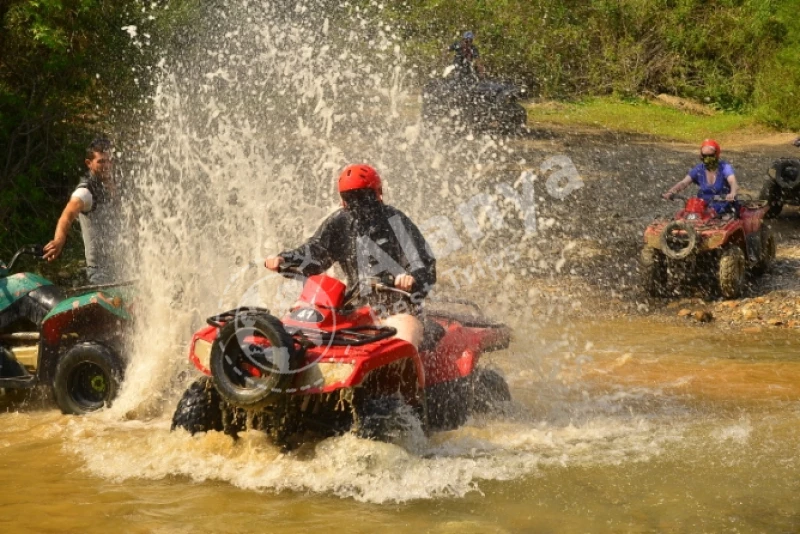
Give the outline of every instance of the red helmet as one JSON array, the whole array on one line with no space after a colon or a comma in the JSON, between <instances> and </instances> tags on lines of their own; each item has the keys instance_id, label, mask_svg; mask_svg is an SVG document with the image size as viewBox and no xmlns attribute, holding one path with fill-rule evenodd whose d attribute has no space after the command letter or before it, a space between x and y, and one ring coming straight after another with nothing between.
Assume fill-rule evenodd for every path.
<instances>
[{"instance_id":1,"label":"red helmet","mask_svg":"<svg viewBox=\"0 0 800 534\"><path fill-rule=\"evenodd\" d=\"M338 190L340 194L344 192L360 189L371 189L375 192L376 196L382 195L382 184L381 179L377 172L373 167L363 164L354 164L344 168L338 179Z\"/></svg>"},{"instance_id":2,"label":"red helmet","mask_svg":"<svg viewBox=\"0 0 800 534\"><path fill-rule=\"evenodd\" d=\"M717 142L712 139L705 139L701 145L700 149L702 153L703 148L708 147L713 147L715 150L715 156L718 158L721 152L720 146Z\"/></svg>"}]
</instances>

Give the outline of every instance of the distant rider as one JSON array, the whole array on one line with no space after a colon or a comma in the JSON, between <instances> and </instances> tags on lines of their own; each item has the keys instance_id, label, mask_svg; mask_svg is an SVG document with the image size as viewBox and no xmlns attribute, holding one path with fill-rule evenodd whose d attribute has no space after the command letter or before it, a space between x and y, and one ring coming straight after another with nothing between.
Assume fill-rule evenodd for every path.
<instances>
[{"instance_id":1,"label":"distant rider","mask_svg":"<svg viewBox=\"0 0 800 534\"><path fill-rule=\"evenodd\" d=\"M700 153L701 163L692 168L682 180L662 195L665 199L669 199L693 183L698 186L697 196L705 201L720 215L734 210L735 200L738 190L738 186L733 167L728 162L719 159L721 151L720 145L715 140L707 139L701 144ZM713 199L715 197L725 197L723 201Z\"/></svg>"},{"instance_id":2,"label":"distant rider","mask_svg":"<svg viewBox=\"0 0 800 534\"><path fill-rule=\"evenodd\" d=\"M456 72L459 77L484 77L484 68L480 59L480 54L477 47L473 44L474 36L473 31L467 31L463 35L461 40L451 45L446 49L445 54L454 53L453 60L453 64L456 68Z\"/></svg>"},{"instance_id":3,"label":"distant rider","mask_svg":"<svg viewBox=\"0 0 800 534\"><path fill-rule=\"evenodd\" d=\"M422 339L421 302L436 282L435 258L420 231L408 217L398 209L383 203L381 178L373 167L361 164L347 166L339 176L338 185L342 207L327 218L312 237L302 246L268 258L264 263L267 268L278 272L281 262L299 265L304 275L320 274L338 262L345 274L349 288L355 288L366 279L390 275L396 288L413 294L409 299L398 294L372 291L362 299L362 303L373 305L374 309L384 310L380 323L397 329L397 337L408 341L418 348ZM362 284L362 292L368 292Z\"/></svg>"}]
</instances>

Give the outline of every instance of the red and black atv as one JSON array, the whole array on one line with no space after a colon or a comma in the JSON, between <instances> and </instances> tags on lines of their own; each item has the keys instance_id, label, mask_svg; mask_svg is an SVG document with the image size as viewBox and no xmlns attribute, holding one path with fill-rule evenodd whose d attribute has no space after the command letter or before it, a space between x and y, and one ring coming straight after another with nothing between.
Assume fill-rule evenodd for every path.
<instances>
[{"instance_id":1,"label":"red and black atv","mask_svg":"<svg viewBox=\"0 0 800 534\"><path fill-rule=\"evenodd\" d=\"M308 277L297 303L281 321L262 308L238 308L207 319L208 325L194 334L188 358L203 375L191 384L179 402L172 420L172 429L182 428L190 432L222 431L233 436L247 428L263 431L284 448L296 444L309 434L322 437L351 432L369 439L390 439L420 423L424 431L454 428L464 423L472 412L487 412L498 403L511 401L508 385L498 373L478 365L484 352L507 348L511 336L509 328L484 318L478 307L469 301L449 301L470 308L476 313L464 314L428 310L424 323L424 339L418 352L411 343L393 337L396 329L377 325L370 306L351 307L359 290L349 292L341 281L323 274ZM369 285L373 290L399 292L388 284L372 281Z\"/></svg>"},{"instance_id":2,"label":"red and black atv","mask_svg":"<svg viewBox=\"0 0 800 534\"><path fill-rule=\"evenodd\" d=\"M776 253L776 243L770 228L762 223L769 206L766 201L738 200L733 212L720 215L702 199L673 196L673 199L685 201L685 206L670 220L657 220L647 227L644 233L644 244L640 259L644 290L652 296L667 296L670 279L677 278L691 281L712 278L710 287L726 298L736 298L741 294L746 272L761 274L767 270Z\"/></svg>"}]
</instances>

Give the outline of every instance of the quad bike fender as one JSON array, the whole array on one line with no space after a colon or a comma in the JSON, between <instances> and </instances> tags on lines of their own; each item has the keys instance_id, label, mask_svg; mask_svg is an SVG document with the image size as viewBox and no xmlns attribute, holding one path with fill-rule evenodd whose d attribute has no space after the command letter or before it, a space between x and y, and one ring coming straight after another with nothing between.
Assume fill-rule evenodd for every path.
<instances>
[{"instance_id":1,"label":"quad bike fender","mask_svg":"<svg viewBox=\"0 0 800 534\"><path fill-rule=\"evenodd\" d=\"M0 279L0 311L4 310L31 292L41 287L53 285L51 282L37 275L30 273L19 273Z\"/></svg>"},{"instance_id":2,"label":"quad bike fender","mask_svg":"<svg viewBox=\"0 0 800 534\"><path fill-rule=\"evenodd\" d=\"M390 338L366 347L320 347L309 350L306 356L306 365L295 378L293 392L302 394L315 393L330 393L343 388L354 388L362 385L367 381L371 374L379 371L386 377L382 380L396 380L397 384L388 387L402 388L402 381L415 381L416 388L423 389L426 383L425 368L417 350L408 342L394 338ZM413 365L414 378L400 375L400 367L405 368L409 362Z\"/></svg>"},{"instance_id":3,"label":"quad bike fender","mask_svg":"<svg viewBox=\"0 0 800 534\"><path fill-rule=\"evenodd\" d=\"M315 347L308 350L305 357L305 364L297 373L289 392L295 394L305 394L328 393L344 388L350 388L360 386L369 374L377 369L390 367L399 362L412 361L415 369L417 385L421 389L425 384L425 372L420 356L411 344L401 340L390 338L369 346L343 346ZM218 329L212 326L208 326L195 333L190 346L189 359L201 373L210 376L210 358L212 345L218 334Z\"/></svg>"},{"instance_id":4,"label":"quad bike fender","mask_svg":"<svg viewBox=\"0 0 800 534\"><path fill-rule=\"evenodd\" d=\"M66 299L62 301L51 310L45 317L42 323L42 344L50 346L58 346L61 342L63 336L69 334L76 334L79 338L90 339L98 339L115 338L121 336L123 324L129 322L131 317L121 297L112 297L98 291Z\"/></svg>"}]
</instances>

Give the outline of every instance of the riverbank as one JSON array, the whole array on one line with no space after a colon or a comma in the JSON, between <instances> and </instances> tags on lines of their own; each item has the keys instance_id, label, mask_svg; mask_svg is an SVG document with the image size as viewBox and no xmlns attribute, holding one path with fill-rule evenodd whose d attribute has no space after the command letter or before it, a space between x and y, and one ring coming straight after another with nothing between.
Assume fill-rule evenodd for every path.
<instances>
[{"instance_id":1,"label":"riverbank","mask_svg":"<svg viewBox=\"0 0 800 534\"><path fill-rule=\"evenodd\" d=\"M642 291L638 260L644 228L655 218L671 216L681 206L662 200L659 195L680 180L697 161L697 148L702 139L717 134L722 145L722 158L733 164L743 197L757 198L770 164L776 158L798 155L798 149L790 145L795 134L767 130L746 119L704 135L701 125L714 117L665 109L653 111L654 104L636 105L594 103L596 113L589 112L554 114L541 108L576 110L571 104L536 104L529 106L530 134L515 141L515 148L534 161L543 154L565 153L573 160L585 185L566 199L540 198L539 215L556 221L543 237L550 244L552 264L561 259L558 270L527 280L530 285L564 301L563 311L574 317L645 315L654 319L707 328L762 330L777 328L800 328L800 213L796 207L787 206L778 218L768 222L777 239L777 256L770 270L760 277L748 278L741 298L729 301L707 296L696 288L678 287L671 298L652 299ZM687 130L673 127L672 135L659 136L647 123L655 115L691 121L694 138L691 142L681 133ZM611 123L602 121L609 108L630 114Z\"/></svg>"}]
</instances>

